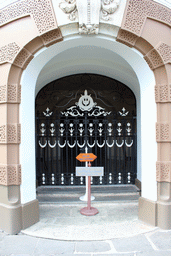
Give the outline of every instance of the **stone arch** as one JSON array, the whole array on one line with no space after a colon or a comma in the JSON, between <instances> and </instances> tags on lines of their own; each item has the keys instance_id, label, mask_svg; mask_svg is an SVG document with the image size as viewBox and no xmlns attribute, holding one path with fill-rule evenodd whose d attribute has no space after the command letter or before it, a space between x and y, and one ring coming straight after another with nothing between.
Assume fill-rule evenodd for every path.
<instances>
[{"instance_id":1,"label":"stone arch","mask_svg":"<svg viewBox=\"0 0 171 256\"><path fill-rule=\"evenodd\" d=\"M171 171L170 166L171 160L169 151L171 139L170 123L169 112L170 104L171 100L170 95L170 85L171 55L170 35L169 34L171 24L170 15L170 9L152 1L135 1L129 0L127 4L122 24L117 37L118 41L123 43L140 51L143 55L150 68L153 70L156 82L155 89L155 99L157 106L156 138L158 151L157 155L156 172L156 180L158 183L158 198L157 207L148 202L142 198L140 200L140 204L145 202L147 208L151 205L151 209L156 216L155 224L163 228L171 228L169 221L169 217L171 209L171 205L170 182L171 182L170 175ZM139 206L139 216L142 220L150 221L150 218L147 220L147 211ZM155 37L153 36L152 31L155 31ZM138 20L136 17L138 11Z\"/></svg>"},{"instance_id":2,"label":"stone arch","mask_svg":"<svg viewBox=\"0 0 171 256\"><path fill-rule=\"evenodd\" d=\"M139 208L139 217L145 221L164 228L170 228L171 204L170 186L171 182L171 169L170 148L171 142L170 113L171 93L170 95L171 47L169 43L170 39L170 28L171 22L169 9L151 0L140 1L128 0L125 11L121 27L118 33L117 41L127 45L136 49L143 54L145 59L152 70L153 70L156 81L155 92L155 96L157 107L156 139L158 146L158 157L156 165L158 186L158 202L153 202L141 197ZM34 21L38 34L37 36L34 35L30 42L25 43L20 47L15 41L0 48L0 58L1 70L4 74L0 88L0 99L2 115L0 130L0 137L1 149L5 152L0 159L1 164L0 169L0 184L2 185L3 195L1 202L7 205L10 210L2 206L0 210L5 213L8 224L0 223L2 228L10 233L16 233L23 228L31 225L38 220L38 216L33 216L32 220L28 221L30 211L38 209L37 201L33 202L32 208L28 210L27 206L23 208L20 204L21 167L19 163L19 145L21 141L21 131L19 121L19 105L21 101L21 87L20 82L22 73L38 51L45 46L47 47L57 42L62 40L62 35L60 30L57 26L50 0L43 0L42 3L48 8L52 23L46 26L42 29L40 25L42 18L38 19L31 13L30 9L22 13L18 13L11 19L9 14L13 11L8 7L3 10L5 18L0 21L1 27L22 17L31 17ZM26 3L31 6L35 1L28 1L24 0L14 5L15 9L20 9L18 5ZM157 31L157 37L150 36L151 30ZM35 7L36 9L41 1L36 1ZM151 210L150 214L146 214L149 210L149 206ZM43 17L47 16L43 10ZM161 38L163 31L165 36ZM40 11L39 18L42 15Z\"/></svg>"}]
</instances>

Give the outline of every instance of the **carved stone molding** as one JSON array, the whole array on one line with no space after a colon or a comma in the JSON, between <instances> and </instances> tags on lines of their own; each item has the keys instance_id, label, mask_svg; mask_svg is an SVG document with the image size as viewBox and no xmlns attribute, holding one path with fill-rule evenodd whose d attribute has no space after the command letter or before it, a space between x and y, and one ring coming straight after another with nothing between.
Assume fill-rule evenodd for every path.
<instances>
[{"instance_id":1,"label":"carved stone molding","mask_svg":"<svg viewBox=\"0 0 171 256\"><path fill-rule=\"evenodd\" d=\"M76 20L77 17L79 21L79 33L82 34L98 34L99 30L99 23L100 19L103 20L108 21L111 19L111 15L115 13L120 4L120 0L92 0L94 1L88 0L71 0L73 1L66 0L62 0L59 5L59 7L64 13L68 15L68 18L72 21Z\"/></svg>"},{"instance_id":2,"label":"carved stone molding","mask_svg":"<svg viewBox=\"0 0 171 256\"><path fill-rule=\"evenodd\" d=\"M14 42L11 43L0 48L0 64L6 63L7 62L12 63L14 59L17 55L20 49L20 47Z\"/></svg>"},{"instance_id":3,"label":"carved stone molding","mask_svg":"<svg viewBox=\"0 0 171 256\"><path fill-rule=\"evenodd\" d=\"M43 43L45 46L49 46L57 42L62 40L63 39L62 36L60 29L56 29L51 31L50 31L42 35L41 38L43 42Z\"/></svg>"},{"instance_id":4,"label":"carved stone molding","mask_svg":"<svg viewBox=\"0 0 171 256\"><path fill-rule=\"evenodd\" d=\"M171 162L169 161L167 162L157 162L156 165L156 180L159 182L171 182Z\"/></svg>"},{"instance_id":5,"label":"carved stone molding","mask_svg":"<svg viewBox=\"0 0 171 256\"><path fill-rule=\"evenodd\" d=\"M0 128L0 144L17 144L21 143L21 125L19 124L9 124L5 125L1 125Z\"/></svg>"},{"instance_id":6,"label":"carved stone molding","mask_svg":"<svg viewBox=\"0 0 171 256\"><path fill-rule=\"evenodd\" d=\"M171 127L170 123L156 123L156 141L159 142L171 142Z\"/></svg>"},{"instance_id":7,"label":"carved stone molding","mask_svg":"<svg viewBox=\"0 0 171 256\"><path fill-rule=\"evenodd\" d=\"M171 63L171 46L168 45L162 42L160 42L155 48L151 50L145 55L144 59L146 60L149 65L151 69L154 69L166 64Z\"/></svg>"},{"instance_id":8,"label":"carved stone molding","mask_svg":"<svg viewBox=\"0 0 171 256\"><path fill-rule=\"evenodd\" d=\"M159 86L155 86L155 100L157 103L160 102L171 102L171 85L157 85Z\"/></svg>"},{"instance_id":9,"label":"carved stone molding","mask_svg":"<svg viewBox=\"0 0 171 256\"><path fill-rule=\"evenodd\" d=\"M17 44L17 43L14 42L0 48L0 64L9 63L13 64L12 63L16 66L21 67L19 68L25 69L33 57L33 55L26 49L25 48L21 49Z\"/></svg>"},{"instance_id":10,"label":"carved stone molding","mask_svg":"<svg viewBox=\"0 0 171 256\"><path fill-rule=\"evenodd\" d=\"M139 36L141 35L141 32L143 28L143 26L147 17L160 21L166 24L171 25L171 16L170 9L155 2L151 0L137 0L139 1L132 0L128 0L126 8L125 15L121 28L129 31Z\"/></svg>"},{"instance_id":11,"label":"carved stone molding","mask_svg":"<svg viewBox=\"0 0 171 256\"><path fill-rule=\"evenodd\" d=\"M27 49L23 48L18 54L15 59L13 63L14 65L19 67L23 69L25 69L30 61L31 61L32 58L33 60L33 56Z\"/></svg>"},{"instance_id":12,"label":"carved stone molding","mask_svg":"<svg viewBox=\"0 0 171 256\"><path fill-rule=\"evenodd\" d=\"M0 165L0 185L6 185L4 186L13 185L20 185L21 183L21 165L16 165L17 164L13 165Z\"/></svg>"},{"instance_id":13,"label":"carved stone molding","mask_svg":"<svg viewBox=\"0 0 171 256\"><path fill-rule=\"evenodd\" d=\"M21 85L13 85L9 84L11 85L4 85L0 86L0 103L20 103L21 101Z\"/></svg>"},{"instance_id":14,"label":"carved stone molding","mask_svg":"<svg viewBox=\"0 0 171 256\"><path fill-rule=\"evenodd\" d=\"M6 7L1 10L0 11L0 25L3 25L9 23L9 22L14 20L25 16L30 15L32 16L37 27L39 34L42 34L51 30L57 27L55 16L54 14L52 5L51 0L21 0Z\"/></svg>"},{"instance_id":15,"label":"carved stone molding","mask_svg":"<svg viewBox=\"0 0 171 256\"><path fill-rule=\"evenodd\" d=\"M129 46L129 47L133 47L135 44L138 38L138 36L137 36L134 34L133 34L130 32L120 29L117 36L117 41L125 44Z\"/></svg>"},{"instance_id":16,"label":"carved stone molding","mask_svg":"<svg viewBox=\"0 0 171 256\"><path fill-rule=\"evenodd\" d=\"M148 64L151 69L153 70L163 65L164 65L164 63L160 55L156 49L153 49L149 51L144 57L144 58Z\"/></svg>"},{"instance_id":17,"label":"carved stone molding","mask_svg":"<svg viewBox=\"0 0 171 256\"><path fill-rule=\"evenodd\" d=\"M157 47L157 51L159 52L164 64L171 63L171 46L168 45L164 43L162 43Z\"/></svg>"}]
</instances>

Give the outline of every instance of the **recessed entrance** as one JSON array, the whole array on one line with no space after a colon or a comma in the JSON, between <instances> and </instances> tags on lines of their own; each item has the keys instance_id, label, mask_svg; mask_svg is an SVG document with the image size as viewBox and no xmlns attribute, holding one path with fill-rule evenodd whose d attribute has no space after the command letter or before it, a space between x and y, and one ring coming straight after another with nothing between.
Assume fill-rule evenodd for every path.
<instances>
[{"instance_id":1,"label":"recessed entrance","mask_svg":"<svg viewBox=\"0 0 171 256\"><path fill-rule=\"evenodd\" d=\"M87 147L89 153L93 152L97 157L93 164L95 166L104 166L104 177L91 177L91 185L98 185L129 184L134 184L137 172L136 135L136 102L134 94L128 87L121 83L108 77L92 74L81 74L65 77L52 82L45 86L38 94L36 98L36 159L37 177L38 185L85 185L85 177L75 177L75 166L85 165L76 160L76 156L80 153L85 152Z\"/></svg>"}]
</instances>

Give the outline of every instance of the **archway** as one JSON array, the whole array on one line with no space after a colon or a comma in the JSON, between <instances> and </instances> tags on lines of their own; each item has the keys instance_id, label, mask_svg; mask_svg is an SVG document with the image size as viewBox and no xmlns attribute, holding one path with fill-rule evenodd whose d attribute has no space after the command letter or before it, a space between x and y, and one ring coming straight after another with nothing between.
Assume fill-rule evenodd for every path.
<instances>
[{"instance_id":1,"label":"archway","mask_svg":"<svg viewBox=\"0 0 171 256\"><path fill-rule=\"evenodd\" d=\"M92 177L91 184L94 185L135 184L137 176L137 151L136 120L136 102L135 97L131 90L121 83L108 77L92 74L80 74L66 77L57 80L50 83L41 89L36 98L36 174L38 185L85 185L85 177L80 178L75 176L75 167L83 164L76 160L76 156L80 153L85 152L85 147L89 153L92 152L98 157L93 164L96 166L104 166L104 177Z\"/></svg>"},{"instance_id":2,"label":"archway","mask_svg":"<svg viewBox=\"0 0 171 256\"><path fill-rule=\"evenodd\" d=\"M144 179L143 184L144 188L142 192L144 197L154 200L157 198L156 192L155 171L155 153L150 157L150 147L156 152L156 146L154 128L156 109L152 84L154 84L154 77L152 72L140 54L126 46L122 45L107 37L99 38L83 38L77 37L66 40L50 47L44 51L33 60L31 61L23 75L22 80L23 88L21 112L22 122L24 131L28 134L30 141L23 135L22 139L23 143L21 146L21 160L23 168L23 182L21 186L21 197L23 204L34 199L35 195L35 139L34 135L35 127L33 118L35 109L34 104L35 96L43 86L53 80L67 75L86 72L87 73L94 73L104 75L116 79L125 84L134 92L137 102L137 146L138 150L137 155L137 170L138 174L137 178L142 181ZM151 107L150 113L147 108L147 99ZM151 167L150 176L148 171L149 163ZM26 160L25 157L29 147L29 153ZM146 146L147 144L150 145L148 153ZM30 107L28 111L28 97ZM140 172L143 167L143 173ZM29 195L27 193L29 187ZM145 125L141 126L142 122ZM55 51L56 56L53 55ZM146 76L143 75L145 71ZM35 87L35 95L34 90Z\"/></svg>"}]
</instances>

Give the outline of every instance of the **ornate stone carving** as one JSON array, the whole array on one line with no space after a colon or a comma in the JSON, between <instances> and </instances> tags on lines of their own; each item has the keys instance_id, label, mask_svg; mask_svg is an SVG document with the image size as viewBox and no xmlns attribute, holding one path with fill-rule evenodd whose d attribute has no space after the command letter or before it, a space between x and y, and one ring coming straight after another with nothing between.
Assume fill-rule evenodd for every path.
<instances>
[{"instance_id":1,"label":"ornate stone carving","mask_svg":"<svg viewBox=\"0 0 171 256\"><path fill-rule=\"evenodd\" d=\"M5 186L12 185L20 185L21 183L21 165L0 165L0 185L7 185Z\"/></svg>"},{"instance_id":2,"label":"ornate stone carving","mask_svg":"<svg viewBox=\"0 0 171 256\"><path fill-rule=\"evenodd\" d=\"M0 166L0 185L7 185L7 170L6 166Z\"/></svg>"},{"instance_id":3,"label":"ornate stone carving","mask_svg":"<svg viewBox=\"0 0 171 256\"><path fill-rule=\"evenodd\" d=\"M126 9L124 21L121 29L125 29L139 36L140 36L143 26L147 17L158 20L166 24L171 25L171 20L170 9L150 0L137 0L139 1L132 0L128 0L128 1Z\"/></svg>"},{"instance_id":4,"label":"ornate stone carving","mask_svg":"<svg viewBox=\"0 0 171 256\"><path fill-rule=\"evenodd\" d=\"M16 125L11 124L7 124L7 142L10 143L16 143L17 141L17 132Z\"/></svg>"},{"instance_id":5,"label":"ornate stone carving","mask_svg":"<svg viewBox=\"0 0 171 256\"><path fill-rule=\"evenodd\" d=\"M21 124L17 124L17 138L18 136L17 140L18 138L18 143L21 143Z\"/></svg>"},{"instance_id":6,"label":"ornate stone carving","mask_svg":"<svg viewBox=\"0 0 171 256\"><path fill-rule=\"evenodd\" d=\"M144 58L147 63L151 69L155 69L154 68L152 63L147 56L144 57Z\"/></svg>"},{"instance_id":7,"label":"ornate stone carving","mask_svg":"<svg viewBox=\"0 0 171 256\"><path fill-rule=\"evenodd\" d=\"M53 44L57 42L62 40L62 35L60 30L59 29L55 29L55 30L50 31L42 35L41 38L42 39L45 46L48 46Z\"/></svg>"},{"instance_id":8,"label":"ornate stone carving","mask_svg":"<svg viewBox=\"0 0 171 256\"><path fill-rule=\"evenodd\" d=\"M133 47L135 44L138 38L139 37L127 31L120 29L118 33L117 40L118 41L123 43L131 47Z\"/></svg>"},{"instance_id":9,"label":"ornate stone carving","mask_svg":"<svg viewBox=\"0 0 171 256\"><path fill-rule=\"evenodd\" d=\"M14 42L12 43L11 43L0 48L0 64L2 64L8 62L12 63L12 62L18 53L20 49L20 47Z\"/></svg>"},{"instance_id":10,"label":"ornate stone carving","mask_svg":"<svg viewBox=\"0 0 171 256\"><path fill-rule=\"evenodd\" d=\"M160 127L160 136L161 140L163 140L164 141L169 139L169 124L161 124Z\"/></svg>"},{"instance_id":11,"label":"ornate stone carving","mask_svg":"<svg viewBox=\"0 0 171 256\"><path fill-rule=\"evenodd\" d=\"M31 60L33 57L31 53L27 50L23 48L20 52L15 59L13 64L21 68L25 69L27 65Z\"/></svg>"},{"instance_id":12,"label":"ornate stone carving","mask_svg":"<svg viewBox=\"0 0 171 256\"><path fill-rule=\"evenodd\" d=\"M166 85L157 85L159 86L155 86L155 98L156 102L171 102L171 86L169 85L170 86Z\"/></svg>"},{"instance_id":13,"label":"ornate stone carving","mask_svg":"<svg viewBox=\"0 0 171 256\"><path fill-rule=\"evenodd\" d=\"M171 142L171 133L170 124L168 123L157 123L156 126L156 138L157 142Z\"/></svg>"},{"instance_id":14,"label":"ornate stone carving","mask_svg":"<svg viewBox=\"0 0 171 256\"><path fill-rule=\"evenodd\" d=\"M159 141L160 135L160 127L158 123L156 123L156 141Z\"/></svg>"},{"instance_id":15,"label":"ornate stone carving","mask_svg":"<svg viewBox=\"0 0 171 256\"><path fill-rule=\"evenodd\" d=\"M17 100L17 85L8 85L8 97L7 98L8 102L16 102Z\"/></svg>"},{"instance_id":16,"label":"ornate stone carving","mask_svg":"<svg viewBox=\"0 0 171 256\"><path fill-rule=\"evenodd\" d=\"M1 125L0 128L0 143L5 143L6 141L6 126L5 125Z\"/></svg>"},{"instance_id":17,"label":"ornate stone carving","mask_svg":"<svg viewBox=\"0 0 171 256\"><path fill-rule=\"evenodd\" d=\"M0 85L0 103L4 103L6 101L7 87L6 85L2 85L1 87Z\"/></svg>"},{"instance_id":18,"label":"ornate stone carving","mask_svg":"<svg viewBox=\"0 0 171 256\"><path fill-rule=\"evenodd\" d=\"M18 88L18 90L17 95L18 101L20 104L21 100L21 85L19 83Z\"/></svg>"},{"instance_id":19,"label":"ornate stone carving","mask_svg":"<svg viewBox=\"0 0 171 256\"><path fill-rule=\"evenodd\" d=\"M11 144L19 144L21 140L21 128L20 124L6 124L8 125L4 125L0 126L0 144L8 144L6 143Z\"/></svg>"},{"instance_id":20,"label":"ornate stone carving","mask_svg":"<svg viewBox=\"0 0 171 256\"><path fill-rule=\"evenodd\" d=\"M42 34L53 29L57 27L54 14L52 5L51 0L22 0L24 1L19 1L8 6L0 11L0 25L6 24L7 23L18 18L23 17L27 15L32 15L38 30L40 34Z\"/></svg>"},{"instance_id":21,"label":"ornate stone carving","mask_svg":"<svg viewBox=\"0 0 171 256\"><path fill-rule=\"evenodd\" d=\"M159 182L171 182L171 162L157 162L156 165L156 180Z\"/></svg>"},{"instance_id":22,"label":"ornate stone carving","mask_svg":"<svg viewBox=\"0 0 171 256\"><path fill-rule=\"evenodd\" d=\"M8 102L11 103L20 103L21 101L21 85L16 85L17 84L13 85L8 85L8 86L6 85L0 86L0 103Z\"/></svg>"},{"instance_id":23,"label":"ornate stone carving","mask_svg":"<svg viewBox=\"0 0 171 256\"><path fill-rule=\"evenodd\" d=\"M171 47L164 43L161 43L159 47L157 47L157 51L159 52L161 57L162 57L164 64L171 63Z\"/></svg>"},{"instance_id":24,"label":"ornate stone carving","mask_svg":"<svg viewBox=\"0 0 171 256\"><path fill-rule=\"evenodd\" d=\"M110 20L110 15L114 13L118 7L120 2L120 0L92 0L94 1L86 0L63 0L59 5L59 6L63 11L64 13L68 14L69 19L73 21L74 20L78 17L79 21L79 33L84 34L98 34L99 28L99 22L100 18L106 21Z\"/></svg>"},{"instance_id":25,"label":"ornate stone carving","mask_svg":"<svg viewBox=\"0 0 171 256\"><path fill-rule=\"evenodd\" d=\"M147 62L152 70L153 69L154 69L159 67L163 65L164 65L164 64L160 55L157 51L156 49L152 49L152 50L148 52L144 58Z\"/></svg>"}]
</instances>

